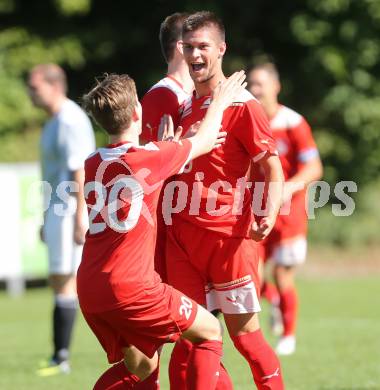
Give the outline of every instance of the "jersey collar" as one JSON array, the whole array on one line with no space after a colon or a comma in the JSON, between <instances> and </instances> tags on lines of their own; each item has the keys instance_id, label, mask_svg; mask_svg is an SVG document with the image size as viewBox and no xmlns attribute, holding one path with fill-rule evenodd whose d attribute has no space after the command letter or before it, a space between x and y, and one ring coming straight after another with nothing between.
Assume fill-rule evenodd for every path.
<instances>
[{"instance_id":1,"label":"jersey collar","mask_svg":"<svg viewBox=\"0 0 380 390\"><path fill-rule=\"evenodd\" d=\"M165 76L174 82L183 90L184 90L183 85L176 79L172 76L170 75Z\"/></svg>"},{"instance_id":2,"label":"jersey collar","mask_svg":"<svg viewBox=\"0 0 380 390\"><path fill-rule=\"evenodd\" d=\"M114 143L106 145L105 148L110 149L119 147L126 144L132 144L132 142L130 141L121 141L123 142Z\"/></svg>"}]
</instances>

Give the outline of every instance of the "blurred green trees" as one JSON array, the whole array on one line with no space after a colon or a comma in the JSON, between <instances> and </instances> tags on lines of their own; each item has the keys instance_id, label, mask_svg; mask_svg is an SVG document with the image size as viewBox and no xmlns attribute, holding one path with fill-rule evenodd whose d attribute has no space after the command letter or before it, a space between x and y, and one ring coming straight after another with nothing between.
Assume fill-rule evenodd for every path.
<instances>
[{"instance_id":1,"label":"blurred green trees","mask_svg":"<svg viewBox=\"0 0 380 390\"><path fill-rule=\"evenodd\" d=\"M133 3L117 0L110 2L99 0L48 0L42 1L0 0L0 160L34 159L38 154L24 153L19 136L28 129L39 127L44 115L32 107L27 96L25 81L28 70L35 64L43 62L56 62L62 65L68 73L71 97L76 100L90 87L95 77L105 72L126 72L136 79L140 96L165 73L165 64L161 56L158 41L159 26L164 17L176 11L193 11L206 8L215 12L225 21L228 49L224 63L226 73L245 67L259 56L268 56L276 62L280 70L283 88L282 101L305 115L312 126L324 161L326 180L332 184L340 180L355 180L359 186L368 185L380 177L380 0L291 0L285 1L261 0L210 1L206 3L195 0L159 0ZM3 149L6 143L17 143L17 147Z\"/></svg>"}]
</instances>

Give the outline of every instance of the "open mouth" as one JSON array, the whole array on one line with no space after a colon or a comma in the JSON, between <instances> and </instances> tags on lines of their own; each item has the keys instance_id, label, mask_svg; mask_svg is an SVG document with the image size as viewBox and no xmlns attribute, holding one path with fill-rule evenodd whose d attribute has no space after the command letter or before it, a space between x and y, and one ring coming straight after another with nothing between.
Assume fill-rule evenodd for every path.
<instances>
[{"instance_id":1,"label":"open mouth","mask_svg":"<svg viewBox=\"0 0 380 390\"><path fill-rule=\"evenodd\" d=\"M205 67L205 63L192 63L191 65L192 69L194 72L198 72L202 70Z\"/></svg>"}]
</instances>

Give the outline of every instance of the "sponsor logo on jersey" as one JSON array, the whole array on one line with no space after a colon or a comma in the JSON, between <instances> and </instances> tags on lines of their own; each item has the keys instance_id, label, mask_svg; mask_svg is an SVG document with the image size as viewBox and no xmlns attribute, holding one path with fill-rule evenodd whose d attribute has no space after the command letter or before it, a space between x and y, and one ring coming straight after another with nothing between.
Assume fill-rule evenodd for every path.
<instances>
[{"instance_id":1,"label":"sponsor logo on jersey","mask_svg":"<svg viewBox=\"0 0 380 390\"><path fill-rule=\"evenodd\" d=\"M192 112L192 101L193 100L189 99L185 101L182 108L182 118L183 118L191 114Z\"/></svg>"},{"instance_id":2,"label":"sponsor logo on jersey","mask_svg":"<svg viewBox=\"0 0 380 390\"><path fill-rule=\"evenodd\" d=\"M239 298L240 297L232 297L232 298L227 296L226 299L228 301L232 303L237 303L237 302Z\"/></svg>"},{"instance_id":3,"label":"sponsor logo on jersey","mask_svg":"<svg viewBox=\"0 0 380 390\"><path fill-rule=\"evenodd\" d=\"M201 109L205 109L208 108L211 103L211 97L210 97L206 99L203 103L201 107Z\"/></svg>"}]
</instances>

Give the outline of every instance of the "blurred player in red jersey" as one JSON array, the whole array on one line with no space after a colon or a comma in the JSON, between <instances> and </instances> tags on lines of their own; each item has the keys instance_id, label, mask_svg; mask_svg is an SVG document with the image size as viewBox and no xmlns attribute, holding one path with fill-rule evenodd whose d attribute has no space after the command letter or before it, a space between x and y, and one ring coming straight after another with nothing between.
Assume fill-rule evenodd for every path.
<instances>
[{"instance_id":1,"label":"blurred player in red jersey","mask_svg":"<svg viewBox=\"0 0 380 390\"><path fill-rule=\"evenodd\" d=\"M260 310L258 295L259 288L257 247L252 238L259 241L268 235L274 224L281 202L283 176L281 166L269 128L266 116L259 102L245 89L223 114L222 130L227 132L225 143L210 153L192 161L177 180L186 183L189 193L178 187L175 209L181 211L172 215L172 226L168 226L167 249L167 269L169 283L180 289L197 302L211 310L219 307L224 315L227 328L235 346L250 365L254 380L259 389L283 389L282 375L278 359L262 335L257 314ZM192 125L203 118L211 101L212 88L225 79L222 69L222 59L226 50L224 26L214 14L202 10L185 19L182 33L183 53L196 89L192 98L185 102L180 122L184 132ZM270 210L259 226L253 224L250 192L246 185L246 174L252 160L264 170L267 183L272 182ZM173 352L171 364L186 364L177 357L176 350L181 347L178 342Z\"/></svg>"},{"instance_id":2,"label":"blurred player in red jersey","mask_svg":"<svg viewBox=\"0 0 380 390\"><path fill-rule=\"evenodd\" d=\"M214 389L217 382L222 352L221 329L217 319L182 293L163 283L154 269L154 253L156 234L156 210L159 194L163 183L168 177L180 172L190 160L210 151L214 145L220 126L224 109L230 105L235 95L240 93L245 75L242 71L234 75L214 90L214 99L196 135L180 142L160 142L139 146L142 110L137 98L135 84L127 75L110 75L94 87L84 98L84 107L109 134L110 143L107 147L99 149L85 161L85 185L84 190L89 216L89 230L86 235L82 261L78 273L78 296L83 315L107 354L108 361L116 364L104 373L95 384L94 390L129 389L150 376L157 363L157 349L166 342L173 342L182 336L192 341L194 346L189 365L188 389ZM148 358L153 364L146 365Z\"/></svg>"},{"instance_id":3,"label":"blurred player in red jersey","mask_svg":"<svg viewBox=\"0 0 380 390\"><path fill-rule=\"evenodd\" d=\"M158 130L162 116L166 114L171 116L175 129L179 124L180 114L179 109L181 105L191 94L194 88L192 79L189 74L188 67L183 57L181 44L182 28L183 21L189 16L185 13L175 13L165 18L160 27L159 39L163 56L167 64L167 75L150 88L148 92L143 97L141 101L143 112L141 141L146 142L157 141L158 137Z\"/></svg>"},{"instance_id":4,"label":"blurred player in red jersey","mask_svg":"<svg viewBox=\"0 0 380 390\"><path fill-rule=\"evenodd\" d=\"M270 121L270 126L276 143L283 169L286 182L284 188L283 207L272 231L266 240L260 243L262 260L265 261L271 258L274 262L274 278L278 292L278 297L269 282L265 282L264 287L272 304L276 305L278 299L283 326L283 333L276 348L277 354L286 355L294 353L296 345L295 335L298 303L294 277L296 266L305 262L307 245L306 237L307 229L307 219L305 199L307 185L316 180L320 179L322 175L322 166L317 148L309 125L303 117L291 109L279 103L278 98L280 87L279 74L274 64L270 63L265 63L251 68L249 75L249 88L253 95L259 99Z\"/></svg>"},{"instance_id":5,"label":"blurred player in red jersey","mask_svg":"<svg viewBox=\"0 0 380 390\"><path fill-rule=\"evenodd\" d=\"M181 42L182 30L182 25L188 14L184 13L174 13L166 18L161 24L159 36L160 43L163 56L168 65L167 68L167 76L162 79L153 86L143 97L141 102L143 111L142 126L142 133L140 138L143 143L155 141L159 141L158 136L159 125L163 115L170 115L175 129L179 126L180 105L191 95L193 88L193 82L189 74L188 67L183 58ZM157 223L158 227L155 257L155 269L159 274L163 281L167 283L165 260L166 230L164 221L162 215L162 193L157 210Z\"/></svg>"}]
</instances>

